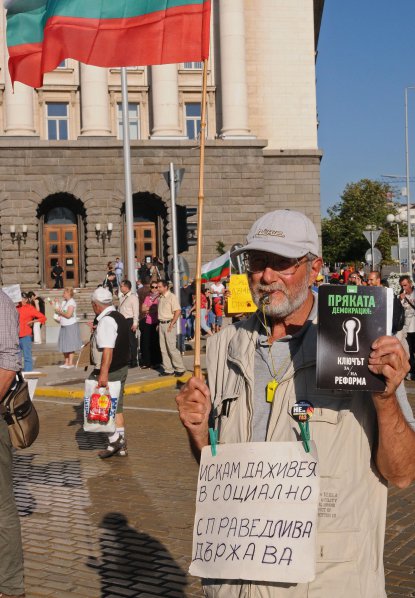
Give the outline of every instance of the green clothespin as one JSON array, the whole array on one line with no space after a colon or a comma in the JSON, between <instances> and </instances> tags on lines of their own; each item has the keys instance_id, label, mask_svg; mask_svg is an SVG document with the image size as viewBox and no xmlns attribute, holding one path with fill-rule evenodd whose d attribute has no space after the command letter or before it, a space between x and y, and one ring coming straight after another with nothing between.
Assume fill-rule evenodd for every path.
<instances>
[{"instance_id":1,"label":"green clothespin","mask_svg":"<svg viewBox=\"0 0 415 598\"><path fill-rule=\"evenodd\" d=\"M217 447L218 435L218 431L213 429L214 428L209 428L209 435L211 447L212 456L216 456L217 452L216 447Z\"/></svg>"},{"instance_id":2,"label":"green clothespin","mask_svg":"<svg viewBox=\"0 0 415 598\"><path fill-rule=\"evenodd\" d=\"M314 412L314 407L312 403L306 400L302 400L295 403L292 407L291 414L294 419L299 425L302 440L305 452L310 453L310 441L309 420L312 416Z\"/></svg>"},{"instance_id":3,"label":"green clothespin","mask_svg":"<svg viewBox=\"0 0 415 598\"><path fill-rule=\"evenodd\" d=\"M310 452L310 446L309 442L310 440L309 423L308 421L304 422L299 421L299 425L302 439L305 452L308 453Z\"/></svg>"}]
</instances>

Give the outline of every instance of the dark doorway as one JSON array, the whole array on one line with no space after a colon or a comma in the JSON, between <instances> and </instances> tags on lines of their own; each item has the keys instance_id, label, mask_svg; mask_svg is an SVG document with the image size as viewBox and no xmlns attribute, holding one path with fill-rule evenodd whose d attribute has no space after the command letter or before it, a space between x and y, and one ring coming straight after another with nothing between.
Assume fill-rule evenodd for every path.
<instances>
[{"instance_id":1,"label":"dark doorway","mask_svg":"<svg viewBox=\"0 0 415 598\"><path fill-rule=\"evenodd\" d=\"M41 264L41 283L43 287L53 288L54 284L51 274L53 267L59 262L63 269L63 280L64 286L71 286L75 287L84 286L85 280L85 265L83 257L85 253L85 232L84 228L85 214L83 203L72 195L67 193L59 193L47 197L38 208L37 215L39 219L39 239L40 253L42 257Z\"/></svg>"}]
</instances>

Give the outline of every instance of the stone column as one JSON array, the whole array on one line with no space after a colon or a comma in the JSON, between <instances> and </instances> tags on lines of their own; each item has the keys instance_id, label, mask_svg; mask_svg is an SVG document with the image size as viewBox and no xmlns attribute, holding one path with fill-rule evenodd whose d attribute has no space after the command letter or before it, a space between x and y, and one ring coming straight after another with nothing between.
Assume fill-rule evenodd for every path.
<instances>
[{"instance_id":1,"label":"stone column","mask_svg":"<svg viewBox=\"0 0 415 598\"><path fill-rule=\"evenodd\" d=\"M33 95L33 89L19 82L15 82L14 91L13 90L8 71L5 76L5 92L4 96L5 104L5 134L11 136L35 136Z\"/></svg>"},{"instance_id":2,"label":"stone column","mask_svg":"<svg viewBox=\"0 0 415 598\"><path fill-rule=\"evenodd\" d=\"M221 80L222 96L222 127L221 136L226 138L233 137L252 137L248 125L248 112L247 91L246 72L244 3L240 0L219 0L220 40Z\"/></svg>"},{"instance_id":3,"label":"stone column","mask_svg":"<svg viewBox=\"0 0 415 598\"><path fill-rule=\"evenodd\" d=\"M107 69L105 68L88 65L81 63L81 111L82 121L81 136L107 136L111 135L108 83Z\"/></svg>"},{"instance_id":4,"label":"stone column","mask_svg":"<svg viewBox=\"0 0 415 598\"><path fill-rule=\"evenodd\" d=\"M151 66L152 82L152 86L153 128L151 138L183 138L183 134L180 128L179 119L178 71L176 63L166 65Z\"/></svg>"}]
</instances>

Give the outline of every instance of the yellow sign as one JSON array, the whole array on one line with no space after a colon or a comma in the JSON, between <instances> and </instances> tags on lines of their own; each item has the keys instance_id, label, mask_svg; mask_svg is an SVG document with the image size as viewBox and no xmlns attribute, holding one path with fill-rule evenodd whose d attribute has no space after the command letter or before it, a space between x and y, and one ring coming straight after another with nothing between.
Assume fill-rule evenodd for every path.
<instances>
[{"instance_id":1,"label":"yellow sign","mask_svg":"<svg viewBox=\"0 0 415 598\"><path fill-rule=\"evenodd\" d=\"M234 314L255 312L257 308L254 302L253 302L246 274L240 275L232 275L230 278L229 288L230 294L227 304L227 310L229 314Z\"/></svg>"}]
</instances>

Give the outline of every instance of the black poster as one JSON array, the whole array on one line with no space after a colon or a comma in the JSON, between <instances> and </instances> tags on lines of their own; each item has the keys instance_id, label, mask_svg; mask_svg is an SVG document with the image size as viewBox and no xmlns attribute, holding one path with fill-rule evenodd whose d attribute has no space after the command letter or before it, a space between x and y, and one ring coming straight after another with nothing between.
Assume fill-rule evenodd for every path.
<instances>
[{"instance_id":1,"label":"black poster","mask_svg":"<svg viewBox=\"0 0 415 598\"><path fill-rule=\"evenodd\" d=\"M321 285L318 294L318 334L317 357L317 387L322 389L382 391L386 388L383 377L372 374L368 368L368 358L371 351L371 345L376 338L387 334L388 302L389 289L379 287L329 285Z\"/></svg>"}]
</instances>

